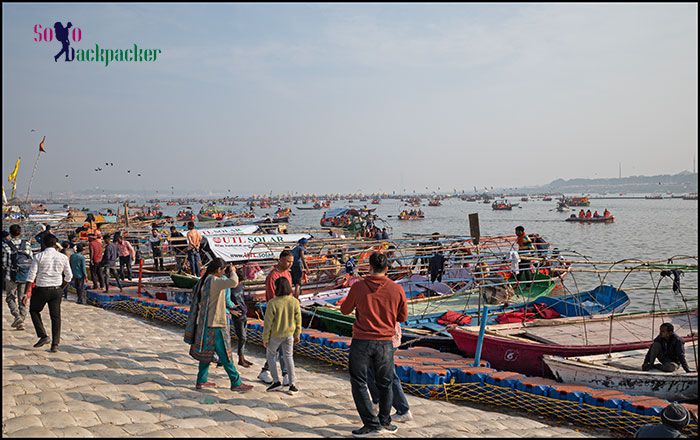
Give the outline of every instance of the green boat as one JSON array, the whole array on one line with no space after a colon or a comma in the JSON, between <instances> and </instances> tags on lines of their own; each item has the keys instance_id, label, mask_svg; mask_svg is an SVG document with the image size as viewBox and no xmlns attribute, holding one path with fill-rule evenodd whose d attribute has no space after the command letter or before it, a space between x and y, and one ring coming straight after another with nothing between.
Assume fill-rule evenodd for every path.
<instances>
[{"instance_id":1,"label":"green boat","mask_svg":"<svg viewBox=\"0 0 700 440\"><path fill-rule=\"evenodd\" d=\"M170 276L172 280L176 287L190 289L194 287L200 278L192 275L186 274L171 273Z\"/></svg>"},{"instance_id":2,"label":"green boat","mask_svg":"<svg viewBox=\"0 0 700 440\"><path fill-rule=\"evenodd\" d=\"M449 310L461 312L471 308L477 308L479 303L478 289L473 289L467 292L452 295L440 296L408 301L408 311L409 319L414 319L431 314L447 312ZM343 315L338 308L322 306L316 306L308 309L302 308L302 313L308 317L317 318L319 329L345 336L352 336L352 326L355 320L354 314L348 315ZM515 302L528 302L544 296L548 296L555 288L556 282L546 275L537 273L534 278L535 283L527 284L513 285L515 295L511 300Z\"/></svg>"},{"instance_id":3,"label":"green boat","mask_svg":"<svg viewBox=\"0 0 700 440\"><path fill-rule=\"evenodd\" d=\"M556 281L548 276L537 272L534 277L533 283L529 283L517 285L513 285L516 296L515 300L520 301L521 299L525 301L531 301L543 296L547 296L552 292L556 285Z\"/></svg>"}]
</instances>

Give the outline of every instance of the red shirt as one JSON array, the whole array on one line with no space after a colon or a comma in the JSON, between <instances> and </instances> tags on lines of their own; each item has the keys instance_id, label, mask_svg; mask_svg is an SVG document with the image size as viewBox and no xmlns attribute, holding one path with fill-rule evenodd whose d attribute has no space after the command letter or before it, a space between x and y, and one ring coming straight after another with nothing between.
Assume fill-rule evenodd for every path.
<instances>
[{"instance_id":1,"label":"red shirt","mask_svg":"<svg viewBox=\"0 0 700 440\"><path fill-rule=\"evenodd\" d=\"M89 246L90 258L91 263L98 264L102 261L103 255L103 248L102 244L100 240L95 239L89 242Z\"/></svg>"},{"instance_id":2,"label":"red shirt","mask_svg":"<svg viewBox=\"0 0 700 440\"><path fill-rule=\"evenodd\" d=\"M371 275L353 284L345 300L341 306L341 312L346 315L355 310L355 321L352 332L353 339L391 341L395 336L397 322L405 322L408 316L407 302L403 288L387 277Z\"/></svg>"},{"instance_id":3,"label":"red shirt","mask_svg":"<svg viewBox=\"0 0 700 440\"><path fill-rule=\"evenodd\" d=\"M266 301L270 301L271 299L275 297L275 283L278 278L283 277L287 278L291 287L292 283L291 274L289 270L283 271L285 272L279 271L275 266L266 278L265 285L265 291Z\"/></svg>"}]
</instances>

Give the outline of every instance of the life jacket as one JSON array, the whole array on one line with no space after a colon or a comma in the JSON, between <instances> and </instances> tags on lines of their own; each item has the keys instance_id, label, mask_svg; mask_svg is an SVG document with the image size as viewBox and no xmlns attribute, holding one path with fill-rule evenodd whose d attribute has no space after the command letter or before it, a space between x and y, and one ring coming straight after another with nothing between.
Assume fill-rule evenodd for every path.
<instances>
[{"instance_id":1,"label":"life jacket","mask_svg":"<svg viewBox=\"0 0 700 440\"><path fill-rule=\"evenodd\" d=\"M466 315L455 312L450 310L444 313L437 321L438 324L445 325L455 324L460 325L469 325L472 320L471 316Z\"/></svg>"},{"instance_id":2,"label":"life jacket","mask_svg":"<svg viewBox=\"0 0 700 440\"><path fill-rule=\"evenodd\" d=\"M525 322L529 322L533 321L536 316L535 312L526 312L514 311L500 314L496 318L496 322L499 324L516 323Z\"/></svg>"}]
</instances>

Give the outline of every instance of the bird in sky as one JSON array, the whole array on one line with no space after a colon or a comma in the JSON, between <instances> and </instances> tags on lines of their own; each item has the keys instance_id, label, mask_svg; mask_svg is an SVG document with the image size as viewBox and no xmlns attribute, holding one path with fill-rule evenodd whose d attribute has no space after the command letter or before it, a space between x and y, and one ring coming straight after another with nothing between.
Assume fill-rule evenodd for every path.
<instances>
[{"instance_id":1,"label":"bird in sky","mask_svg":"<svg viewBox=\"0 0 700 440\"><path fill-rule=\"evenodd\" d=\"M67 173L65 176L66 178L70 176L68 174Z\"/></svg>"},{"instance_id":2,"label":"bird in sky","mask_svg":"<svg viewBox=\"0 0 700 440\"><path fill-rule=\"evenodd\" d=\"M105 166L108 166L109 164L110 163L105 163Z\"/></svg>"},{"instance_id":3,"label":"bird in sky","mask_svg":"<svg viewBox=\"0 0 700 440\"><path fill-rule=\"evenodd\" d=\"M136 175L140 177L142 175L140 173Z\"/></svg>"},{"instance_id":4,"label":"bird in sky","mask_svg":"<svg viewBox=\"0 0 700 440\"><path fill-rule=\"evenodd\" d=\"M31 129L30 132L36 132L36 130L35 129Z\"/></svg>"},{"instance_id":5,"label":"bird in sky","mask_svg":"<svg viewBox=\"0 0 700 440\"><path fill-rule=\"evenodd\" d=\"M127 173L130 173L132 171L128 170L127 169Z\"/></svg>"},{"instance_id":6,"label":"bird in sky","mask_svg":"<svg viewBox=\"0 0 700 440\"><path fill-rule=\"evenodd\" d=\"M110 166L114 166L114 164L110 162Z\"/></svg>"}]
</instances>

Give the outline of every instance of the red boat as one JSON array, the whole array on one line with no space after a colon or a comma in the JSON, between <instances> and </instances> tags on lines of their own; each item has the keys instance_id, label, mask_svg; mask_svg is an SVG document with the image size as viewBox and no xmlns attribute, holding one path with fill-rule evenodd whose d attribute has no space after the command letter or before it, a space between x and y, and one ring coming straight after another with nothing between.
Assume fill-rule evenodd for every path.
<instances>
[{"instance_id":1,"label":"red boat","mask_svg":"<svg viewBox=\"0 0 700 440\"><path fill-rule=\"evenodd\" d=\"M482 359L488 360L493 368L508 371L515 371L531 376L554 377L542 358L546 353L563 357L581 356L638 349L649 348L658 333L658 326L663 322L672 322L676 333L686 341L697 339L697 335L691 336L688 315L684 312L666 312L653 315L649 313L640 313L616 315L613 320L612 345L609 344L610 328L610 315L596 315L587 318L577 317L542 320L537 320L524 326L520 323L487 326L482 349ZM475 355L479 331L479 326L457 327L449 330L459 350L469 357ZM697 308L691 314L692 328L697 329Z\"/></svg>"}]
</instances>

